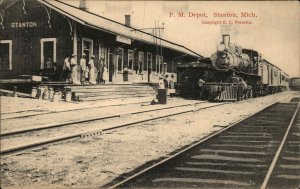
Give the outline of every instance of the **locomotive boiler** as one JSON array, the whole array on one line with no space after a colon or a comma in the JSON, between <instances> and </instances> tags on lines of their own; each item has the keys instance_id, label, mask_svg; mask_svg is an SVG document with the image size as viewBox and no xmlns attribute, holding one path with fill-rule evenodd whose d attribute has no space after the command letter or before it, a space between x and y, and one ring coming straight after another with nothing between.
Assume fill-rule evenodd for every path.
<instances>
[{"instance_id":1,"label":"locomotive boiler","mask_svg":"<svg viewBox=\"0 0 300 189\"><path fill-rule=\"evenodd\" d=\"M214 53L211 58L212 62L212 66L217 70L222 71L227 71L232 70L240 72L247 72L251 66L251 62L250 58L247 54L242 52L242 48L238 46L236 46L230 43L230 36L228 35L223 35L223 39L221 43L217 48L217 52Z\"/></svg>"}]
</instances>

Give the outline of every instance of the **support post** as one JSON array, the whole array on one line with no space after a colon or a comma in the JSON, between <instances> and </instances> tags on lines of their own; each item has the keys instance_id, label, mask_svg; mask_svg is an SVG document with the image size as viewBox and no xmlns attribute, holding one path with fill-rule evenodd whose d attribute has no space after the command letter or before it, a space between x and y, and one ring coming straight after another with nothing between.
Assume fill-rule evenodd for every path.
<instances>
[{"instance_id":1,"label":"support post","mask_svg":"<svg viewBox=\"0 0 300 189\"><path fill-rule=\"evenodd\" d=\"M14 86L13 93L13 97L17 97L17 86Z\"/></svg>"}]
</instances>

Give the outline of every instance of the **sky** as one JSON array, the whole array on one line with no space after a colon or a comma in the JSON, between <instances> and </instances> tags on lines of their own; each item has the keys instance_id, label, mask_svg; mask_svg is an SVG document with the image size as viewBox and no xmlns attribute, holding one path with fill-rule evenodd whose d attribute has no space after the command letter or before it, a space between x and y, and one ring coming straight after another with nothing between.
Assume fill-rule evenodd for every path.
<instances>
[{"instance_id":1,"label":"sky","mask_svg":"<svg viewBox=\"0 0 300 189\"><path fill-rule=\"evenodd\" d=\"M235 43L244 48L248 48L256 50L262 54L262 57L280 68L292 77L300 77L300 39L299 37L300 5L298 1L277 1L273 2L267 1L252 1L245 2L223 1L219 2L213 1L123 1L106 1L86 0L88 11L92 12L117 21L123 23L125 22L124 15L128 14L131 15L131 26L139 29L152 28L156 25L164 23L164 29L161 34L161 37L185 46L205 57L210 57L216 50L222 38L222 34L230 34L231 38L231 43ZM79 0L65 0L65 2L79 7ZM224 13L228 16L235 14L238 17L221 17ZM247 13L251 17L242 17L240 13ZM180 13L183 13L184 17L179 17ZM152 32L152 30L145 29L146 32ZM193 16L198 13L199 17ZM213 22L217 24L206 24ZM214 17L218 13L219 17ZM228 22L223 25L223 21ZM230 20L233 24L228 24Z\"/></svg>"}]
</instances>

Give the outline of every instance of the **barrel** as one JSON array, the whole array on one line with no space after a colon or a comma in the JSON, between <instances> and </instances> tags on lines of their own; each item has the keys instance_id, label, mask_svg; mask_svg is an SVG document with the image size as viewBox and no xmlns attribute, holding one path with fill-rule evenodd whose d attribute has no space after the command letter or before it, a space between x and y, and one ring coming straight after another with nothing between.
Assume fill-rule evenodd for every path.
<instances>
[{"instance_id":1,"label":"barrel","mask_svg":"<svg viewBox=\"0 0 300 189\"><path fill-rule=\"evenodd\" d=\"M52 99L53 102L57 102L61 100L61 96L62 96L61 92L59 90L55 90L53 97L53 101Z\"/></svg>"},{"instance_id":2,"label":"barrel","mask_svg":"<svg viewBox=\"0 0 300 189\"><path fill-rule=\"evenodd\" d=\"M37 96L37 87L32 87L31 96L32 98L36 98Z\"/></svg>"},{"instance_id":3,"label":"barrel","mask_svg":"<svg viewBox=\"0 0 300 189\"><path fill-rule=\"evenodd\" d=\"M49 98L49 91L48 87L45 87L44 89L43 98L44 100L48 100Z\"/></svg>"},{"instance_id":4,"label":"barrel","mask_svg":"<svg viewBox=\"0 0 300 189\"><path fill-rule=\"evenodd\" d=\"M158 89L158 95L157 96L159 105L160 104L167 104L167 89Z\"/></svg>"},{"instance_id":5,"label":"barrel","mask_svg":"<svg viewBox=\"0 0 300 189\"><path fill-rule=\"evenodd\" d=\"M37 94L38 98L38 99L42 99L44 91L44 88L42 87L38 87L38 96Z\"/></svg>"},{"instance_id":6,"label":"barrel","mask_svg":"<svg viewBox=\"0 0 300 189\"><path fill-rule=\"evenodd\" d=\"M66 102L70 102L72 98L72 95L71 88L66 88L65 93L65 100Z\"/></svg>"},{"instance_id":7,"label":"barrel","mask_svg":"<svg viewBox=\"0 0 300 189\"><path fill-rule=\"evenodd\" d=\"M54 95L54 89L51 87L49 87L48 94L48 96L49 94L48 99L52 100Z\"/></svg>"}]
</instances>

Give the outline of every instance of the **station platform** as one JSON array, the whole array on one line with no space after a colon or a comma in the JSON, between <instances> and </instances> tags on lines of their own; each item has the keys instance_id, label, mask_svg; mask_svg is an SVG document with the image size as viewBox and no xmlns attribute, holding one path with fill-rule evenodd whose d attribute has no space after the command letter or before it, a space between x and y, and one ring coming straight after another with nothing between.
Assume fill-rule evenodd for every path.
<instances>
[{"instance_id":1,"label":"station platform","mask_svg":"<svg viewBox=\"0 0 300 189\"><path fill-rule=\"evenodd\" d=\"M53 92L55 90L60 91L63 93L65 92L67 88L71 91L73 96L76 101L90 101L107 100L120 99L144 97L148 97L155 98L156 95L157 83L147 83L149 82L141 83L119 83L97 84L93 85L88 83L84 84L75 84L64 82L37 82L17 83L13 82L15 83L11 83L5 87L0 87L3 93L7 93L8 94L12 93L13 86L17 86L17 91L19 94L18 96L25 96L20 94L28 94L29 98L33 87L39 88L38 87L44 88L49 91L50 87ZM11 91L10 93L6 91Z\"/></svg>"},{"instance_id":2,"label":"station platform","mask_svg":"<svg viewBox=\"0 0 300 189\"><path fill-rule=\"evenodd\" d=\"M97 84L94 85L90 84L73 84L62 82L43 82L40 86L44 87L48 87L57 88L63 90L67 88L71 89L71 92L81 101L93 101L113 99L141 97L155 97L156 93L155 89L158 84L152 83L119 83Z\"/></svg>"}]
</instances>

